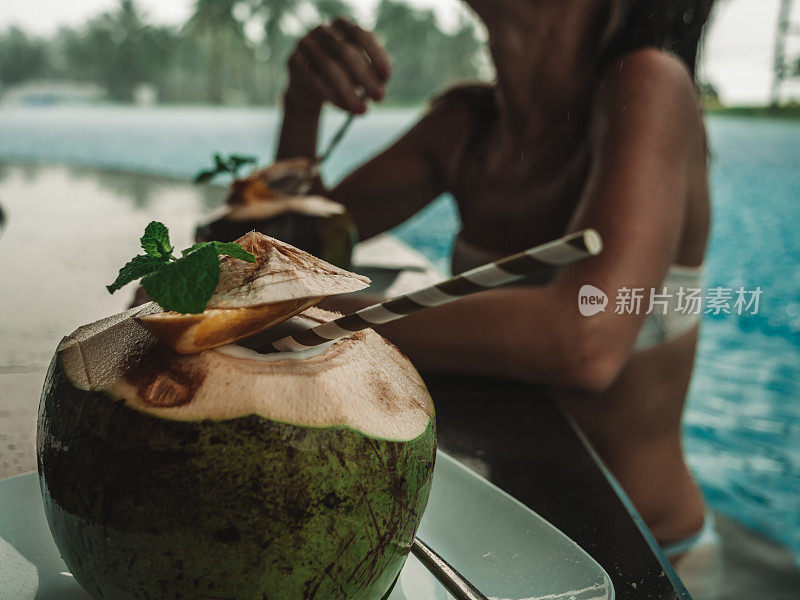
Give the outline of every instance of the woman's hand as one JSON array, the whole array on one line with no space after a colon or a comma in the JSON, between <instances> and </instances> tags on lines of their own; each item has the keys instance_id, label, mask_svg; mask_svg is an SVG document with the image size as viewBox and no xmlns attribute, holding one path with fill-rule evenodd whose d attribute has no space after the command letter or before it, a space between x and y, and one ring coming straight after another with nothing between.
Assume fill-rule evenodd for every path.
<instances>
[{"instance_id":1,"label":"woman's hand","mask_svg":"<svg viewBox=\"0 0 800 600\"><path fill-rule=\"evenodd\" d=\"M320 25L300 39L288 62L289 86L286 94L287 100L318 109L327 101L348 112L362 114L367 110L364 98L359 92L363 89L365 96L379 102L385 95L385 85L390 75L390 63L388 55L376 36L340 16L330 24Z\"/></svg>"}]
</instances>

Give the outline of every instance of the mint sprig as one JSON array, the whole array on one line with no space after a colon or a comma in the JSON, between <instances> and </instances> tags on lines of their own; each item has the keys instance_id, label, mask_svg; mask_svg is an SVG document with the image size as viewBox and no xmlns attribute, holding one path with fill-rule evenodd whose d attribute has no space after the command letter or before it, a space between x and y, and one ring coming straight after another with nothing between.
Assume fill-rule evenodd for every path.
<instances>
[{"instance_id":1,"label":"mint sprig","mask_svg":"<svg viewBox=\"0 0 800 600\"><path fill-rule=\"evenodd\" d=\"M174 248L170 242L168 230L164 224L154 221L147 226L140 241L145 254L136 256L121 268L115 281L106 287L111 294L134 280L141 279L145 292L165 310L189 314L203 313L218 284L220 276L220 254L253 263L256 258L236 243L206 242L196 244L182 251L180 259L172 255Z\"/></svg>"},{"instance_id":2,"label":"mint sprig","mask_svg":"<svg viewBox=\"0 0 800 600\"><path fill-rule=\"evenodd\" d=\"M224 158L221 154L217 153L213 155L214 166L210 169L200 171L194 178L194 183L205 183L211 181L218 175L223 174L231 174L234 178L238 176L239 170L245 165L258 163L256 157L232 154L228 158Z\"/></svg>"},{"instance_id":3,"label":"mint sprig","mask_svg":"<svg viewBox=\"0 0 800 600\"><path fill-rule=\"evenodd\" d=\"M119 273L115 281L110 285L106 286L109 292L112 294L126 285L131 282L144 277L158 270L165 263L161 260L148 255L140 255L135 257L120 269Z\"/></svg>"}]
</instances>

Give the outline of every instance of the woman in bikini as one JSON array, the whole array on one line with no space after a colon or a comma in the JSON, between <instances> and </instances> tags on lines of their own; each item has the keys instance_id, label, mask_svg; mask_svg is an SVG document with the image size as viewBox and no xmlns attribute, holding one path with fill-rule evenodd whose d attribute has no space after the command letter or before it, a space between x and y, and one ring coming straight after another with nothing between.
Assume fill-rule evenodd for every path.
<instances>
[{"instance_id":1,"label":"woman in bikini","mask_svg":"<svg viewBox=\"0 0 800 600\"><path fill-rule=\"evenodd\" d=\"M681 419L697 346L699 317L682 294L699 287L710 222L706 131L694 78L698 44L714 0L466 0L485 25L497 80L489 85L463 85L440 95L411 130L332 189L318 182L319 190L348 207L363 240L400 224L444 192L453 193L462 222L451 261L456 273L588 226L600 231L606 246L601 256L564 268L548 280L494 290L416 314L380 329L423 370L487 375L550 385L603 457L673 562L714 535L700 491L686 464L681 443ZM326 101L354 114L367 111L360 90L380 102L391 73L389 58L374 35L341 18L304 36L291 57L278 159L316 156L319 112ZM609 294L608 310L586 318L578 311L578 293L588 283ZM341 299L339 309L349 311L370 300ZM617 297L632 299L617 311Z\"/></svg>"}]
</instances>

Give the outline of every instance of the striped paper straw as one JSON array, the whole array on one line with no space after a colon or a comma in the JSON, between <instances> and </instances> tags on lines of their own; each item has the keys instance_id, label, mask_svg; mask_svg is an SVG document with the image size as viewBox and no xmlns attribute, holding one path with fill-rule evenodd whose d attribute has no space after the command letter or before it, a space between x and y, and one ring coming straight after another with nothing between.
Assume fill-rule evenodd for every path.
<instances>
[{"instance_id":1,"label":"striped paper straw","mask_svg":"<svg viewBox=\"0 0 800 600\"><path fill-rule=\"evenodd\" d=\"M477 588L433 550L418 538L415 537L412 543L411 551L414 555L446 588L457 600L489 600Z\"/></svg>"},{"instance_id":2,"label":"striped paper straw","mask_svg":"<svg viewBox=\"0 0 800 600\"><path fill-rule=\"evenodd\" d=\"M594 229L587 229L477 268L430 287L377 304L274 342L271 349L267 348L267 352L299 351L345 337L364 329L396 320L425 308L443 305L467 295L505 285L536 273L550 270L600 253L602 249L602 239Z\"/></svg>"}]
</instances>

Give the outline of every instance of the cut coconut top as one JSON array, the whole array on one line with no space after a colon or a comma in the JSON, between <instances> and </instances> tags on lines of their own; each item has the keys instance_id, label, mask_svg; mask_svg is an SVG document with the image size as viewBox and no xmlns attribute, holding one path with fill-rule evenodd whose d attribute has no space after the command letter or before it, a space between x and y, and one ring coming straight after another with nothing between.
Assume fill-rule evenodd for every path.
<instances>
[{"instance_id":1,"label":"cut coconut top","mask_svg":"<svg viewBox=\"0 0 800 600\"><path fill-rule=\"evenodd\" d=\"M322 297L361 290L369 286L369 278L341 269L283 242L256 232L251 232L236 240L246 250L255 256L255 263L249 263L226 256L222 258L220 279L217 289L208 303L208 308L238 308L307 298Z\"/></svg>"},{"instance_id":2,"label":"cut coconut top","mask_svg":"<svg viewBox=\"0 0 800 600\"><path fill-rule=\"evenodd\" d=\"M87 390L102 391L136 409L161 418L179 420L223 420L256 414L278 422L311 427L348 427L376 438L403 441L414 439L426 431L433 419L433 404L424 384L411 363L393 346L370 329L310 352L281 355L263 355L240 346L225 346L194 355L180 355L159 344L135 318L154 309L146 305L81 328L63 340L58 352L67 375L74 385ZM336 314L313 308L294 319L304 328L336 318Z\"/></svg>"},{"instance_id":3,"label":"cut coconut top","mask_svg":"<svg viewBox=\"0 0 800 600\"><path fill-rule=\"evenodd\" d=\"M321 298L306 298L243 308L223 309L207 309L201 314L183 314L175 312L163 312L135 317L164 344L182 354L193 354L247 338L273 327L313 306L319 302Z\"/></svg>"},{"instance_id":4,"label":"cut coconut top","mask_svg":"<svg viewBox=\"0 0 800 600\"><path fill-rule=\"evenodd\" d=\"M229 194L226 200L226 204L233 205L257 203L271 200L284 195L304 195L310 191L313 185L314 178L319 174L317 168L308 158L294 158L276 162L266 167L257 168L244 178L234 180Z\"/></svg>"}]
</instances>

